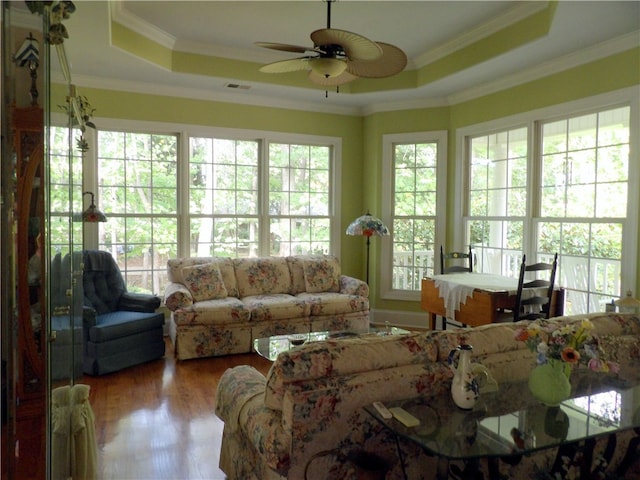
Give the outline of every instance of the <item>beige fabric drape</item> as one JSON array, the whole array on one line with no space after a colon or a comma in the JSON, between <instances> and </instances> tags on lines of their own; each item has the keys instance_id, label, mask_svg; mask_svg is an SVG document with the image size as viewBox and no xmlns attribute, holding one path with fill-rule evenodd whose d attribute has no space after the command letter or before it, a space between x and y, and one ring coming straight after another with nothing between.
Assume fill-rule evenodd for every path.
<instances>
[{"instance_id":1,"label":"beige fabric drape","mask_svg":"<svg viewBox=\"0 0 640 480\"><path fill-rule=\"evenodd\" d=\"M54 389L52 393L51 426L52 443L51 450L51 480L66 480L70 478L74 480L95 480L97 476L97 446L95 432L95 418L89 400L90 386L80 384L73 386L65 386Z\"/></svg>"}]
</instances>

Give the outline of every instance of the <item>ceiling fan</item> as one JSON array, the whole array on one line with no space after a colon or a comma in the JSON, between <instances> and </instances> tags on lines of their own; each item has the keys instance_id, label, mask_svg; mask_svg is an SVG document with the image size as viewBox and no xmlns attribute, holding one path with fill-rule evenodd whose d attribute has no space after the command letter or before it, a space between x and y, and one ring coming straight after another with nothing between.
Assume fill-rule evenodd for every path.
<instances>
[{"instance_id":1,"label":"ceiling fan","mask_svg":"<svg viewBox=\"0 0 640 480\"><path fill-rule=\"evenodd\" d=\"M331 4L336 0L325 0L327 4L327 28L316 30L309 35L314 45L310 48L288 44L265 42L255 42L257 46L281 51L306 54L302 57L266 64L259 69L263 73L283 73L304 70L309 71L309 80L323 86L338 86L352 81L358 78L382 78L394 75L403 70L407 63L406 54L396 46L381 42L376 42L353 32L331 28Z\"/></svg>"}]
</instances>

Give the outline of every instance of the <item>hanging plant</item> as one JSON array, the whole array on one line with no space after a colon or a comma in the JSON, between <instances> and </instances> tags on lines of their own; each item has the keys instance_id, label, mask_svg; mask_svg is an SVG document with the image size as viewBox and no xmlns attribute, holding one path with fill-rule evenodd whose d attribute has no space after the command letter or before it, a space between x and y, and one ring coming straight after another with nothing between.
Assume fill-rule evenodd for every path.
<instances>
[{"instance_id":1,"label":"hanging plant","mask_svg":"<svg viewBox=\"0 0 640 480\"><path fill-rule=\"evenodd\" d=\"M75 97L68 97L66 105L59 105L59 107L66 112L66 114L71 116L72 120L72 126L80 128L81 134L76 140L76 148L82 152L88 151L89 147L88 143L84 137L85 127L96 128L95 124L90 120L96 109L92 107L86 96L77 96ZM71 103L72 99L76 100L77 110Z\"/></svg>"}]
</instances>

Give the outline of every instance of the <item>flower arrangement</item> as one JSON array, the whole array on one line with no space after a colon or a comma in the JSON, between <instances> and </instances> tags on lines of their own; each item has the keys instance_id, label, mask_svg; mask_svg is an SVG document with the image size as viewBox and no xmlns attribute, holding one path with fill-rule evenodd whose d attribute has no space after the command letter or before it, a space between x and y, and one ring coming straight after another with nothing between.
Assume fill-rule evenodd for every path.
<instances>
[{"instance_id":1,"label":"flower arrangement","mask_svg":"<svg viewBox=\"0 0 640 480\"><path fill-rule=\"evenodd\" d=\"M619 371L619 365L611 361L607 361L602 358L604 352L600 348L597 336L593 332L594 326L590 320L584 318L582 321L564 325L560 325L544 320L538 320L516 330L514 339L524 342L531 351L537 352L537 365L543 365L550 362L562 362L569 367L575 366L582 362L586 364L588 368L594 371L615 373Z\"/></svg>"}]
</instances>

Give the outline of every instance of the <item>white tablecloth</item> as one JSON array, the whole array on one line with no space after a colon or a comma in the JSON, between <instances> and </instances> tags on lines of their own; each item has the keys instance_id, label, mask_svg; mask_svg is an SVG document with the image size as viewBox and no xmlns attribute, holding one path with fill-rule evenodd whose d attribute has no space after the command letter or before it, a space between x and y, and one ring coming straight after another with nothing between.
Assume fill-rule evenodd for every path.
<instances>
[{"instance_id":1,"label":"white tablecloth","mask_svg":"<svg viewBox=\"0 0 640 480\"><path fill-rule=\"evenodd\" d=\"M468 297L470 297L475 289L483 290L493 292L506 292L510 295L514 295L517 293L518 279L494 274L476 273L465 272L461 273L453 273L433 276L434 283L439 291L439 296L444 300L446 315L448 319L455 319L455 310L459 310L460 304L465 304Z\"/></svg>"}]
</instances>

